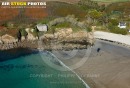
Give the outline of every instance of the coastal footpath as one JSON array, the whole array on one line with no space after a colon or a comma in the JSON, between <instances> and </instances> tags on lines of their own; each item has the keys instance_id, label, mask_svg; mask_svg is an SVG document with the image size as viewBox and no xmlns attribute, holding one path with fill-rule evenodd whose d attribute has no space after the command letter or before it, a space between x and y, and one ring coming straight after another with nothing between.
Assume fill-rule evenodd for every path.
<instances>
[{"instance_id":1,"label":"coastal footpath","mask_svg":"<svg viewBox=\"0 0 130 88\"><path fill-rule=\"evenodd\" d=\"M83 31L73 32L71 28L63 28L53 34L48 34L46 33L39 37L40 38L35 37L28 33L28 34L27 38L22 37L21 41L17 41L19 40L11 36L6 34L1 37L0 38L0 50L5 50L9 49L22 47L23 48L39 49L42 50L62 50L62 49L66 50L77 49L83 49L94 44L94 39L93 32L89 32Z\"/></svg>"}]
</instances>

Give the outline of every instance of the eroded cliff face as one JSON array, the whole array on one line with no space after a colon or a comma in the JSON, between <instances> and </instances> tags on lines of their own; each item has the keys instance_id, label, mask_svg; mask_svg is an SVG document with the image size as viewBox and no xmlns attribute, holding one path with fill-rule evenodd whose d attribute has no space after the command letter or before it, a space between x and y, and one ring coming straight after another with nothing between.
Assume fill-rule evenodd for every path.
<instances>
[{"instance_id":1,"label":"eroded cliff face","mask_svg":"<svg viewBox=\"0 0 130 88\"><path fill-rule=\"evenodd\" d=\"M55 33L54 36L56 38L60 41L65 42L75 42L79 43L77 42L81 43L85 43L85 42L90 44L91 46L94 42L94 37L93 32L88 32L84 31L72 32L74 31L70 28L64 28L66 29L62 29Z\"/></svg>"},{"instance_id":2,"label":"eroded cliff face","mask_svg":"<svg viewBox=\"0 0 130 88\"><path fill-rule=\"evenodd\" d=\"M5 35L0 38L0 50L3 50L8 49L21 47L26 48L38 49L53 50L51 49L59 50L63 49L67 50L76 48L78 49L87 48L88 46L92 46L94 43L94 37L93 32L89 32L83 31L73 32L72 28L63 28L61 29L57 29L57 31L53 34L45 34L38 39L32 40L28 39L28 38L18 42L18 40L9 35Z\"/></svg>"},{"instance_id":3,"label":"eroded cliff face","mask_svg":"<svg viewBox=\"0 0 130 88\"><path fill-rule=\"evenodd\" d=\"M3 43L7 43L5 44L10 43L17 42L19 40L17 39L16 38L11 36L11 35L6 34L2 36L1 35L0 42Z\"/></svg>"}]
</instances>

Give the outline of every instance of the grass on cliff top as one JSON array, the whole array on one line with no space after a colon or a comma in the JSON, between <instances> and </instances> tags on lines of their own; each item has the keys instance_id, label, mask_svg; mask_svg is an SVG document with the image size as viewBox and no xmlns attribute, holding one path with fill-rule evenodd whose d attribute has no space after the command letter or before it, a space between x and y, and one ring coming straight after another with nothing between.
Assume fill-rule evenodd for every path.
<instances>
[{"instance_id":1,"label":"grass on cliff top","mask_svg":"<svg viewBox=\"0 0 130 88\"><path fill-rule=\"evenodd\" d=\"M72 4L61 2L48 2L47 5L48 16L57 17L64 17L68 15L72 15L72 14L79 18L85 18L86 14L86 12L78 6L74 4Z\"/></svg>"},{"instance_id":2,"label":"grass on cliff top","mask_svg":"<svg viewBox=\"0 0 130 88\"><path fill-rule=\"evenodd\" d=\"M79 28L81 27L75 26L73 25L68 22L63 22L65 23L61 23L51 27L48 31L49 32L46 32L51 34L57 31L59 30L57 29L68 28L72 28L73 32L77 32L82 30L84 29Z\"/></svg>"}]
</instances>

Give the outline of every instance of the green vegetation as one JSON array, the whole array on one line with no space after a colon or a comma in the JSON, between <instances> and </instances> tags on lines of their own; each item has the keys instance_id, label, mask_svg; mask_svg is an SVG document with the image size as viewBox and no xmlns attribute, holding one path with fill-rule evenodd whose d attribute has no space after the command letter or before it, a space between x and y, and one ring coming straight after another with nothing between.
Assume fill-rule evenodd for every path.
<instances>
[{"instance_id":1,"label":"green vegetation","mask_svg":"<svg viewBox=\"0 0 130 88\"><path fill-rule=\"evenodd\" d=\"M48 13L48 17L54 17L52 18L56 17L54 18L60 17L64 17L68 15L73 15L71 14L76 15L74 16L80 19L84 19L86 15L86 11L80 8L78 5L74 4L64 3L66 2L61 2L51 1L53 2L48 2L47 6L49 7L47 7Z\"/></svg>"},{"instance_id":2,"label":"green vegetation","mask_svg":"<svg viewBox=\"0 0 130 88\"><path fill-rule=\"evenodd\" d=\"M67 15L69 16L57 18L49 22L48 25L50 30L48 31L54 33L56 28L66 28L71 27L72 28L74 32L85 29L87 29L87 23L84 21L79 21L78 18L77 18L73 15Z\"/></svg>"},{"instance_id":3,"label":"green vegetation","mask_svg":"<svg viewBox=\"0 0 130 88\"><path fill-rule=\"evenodd\" d=\"M86 30L87 32L91 32L93 30L89 27L87 27Z\"/></svg>"},{"instance_id":4,"label":"green vegetation","mask_svg":"<svg viewBox=\"0 0 130 88\"><path fill-rule=\"evenodd\" d=\"M100 11L94 10L90 10L88 13L90 17L94 20L96 20L102 17L103 15Z\"/></svg>"},{"instance_id":5,"label":"green vegetation","mask_svg":"<svg viewBox=\"0 0 130 88\"><path fill-rule=\"evenodd\" d=\"M119 20L117 19L109 19L109 24L114 25L112 26L117 26L119 24Z\"/></svg>"},{"instance_id":6,"label":"green vegetation","mask_svg":"<svg viewBox=\"0 0 130 88\"><path fill-rule=\"evenodd\" d=\"M81 0L77 3L85 10L94 9L99 9L99 7L98 3L90 0Z\"/></svg>"},{"instance_id":7,"label":"green vegetation","mask_svg":"<svg viewBox=\"0 0 130 88\"><path fill-rule=\"evenodd\" d=\"M34 37L38 37L38 35L40 35L38 30L36 28L32 31L34 32L30 32L32 33Z\"/></svg>"},{"instance_id":8,"label":"green vegetation","mask_svg":"<svg viewBox=\"0 0 130 88\"><path fill-rule=\"evenodd\" d=\"M121 29L118 27L112 27L114 28L110 29L110 32L118 34L126 35L128 32L127 31L129 30L125 29Z\"/></svg>"},{"instance_id":9,"label":"green vegetation","mask_svg":"<svg viewBox=\"0 0 130 88\"><path fill-rule=\"evenodd\" d=\"M82 30L86 30L89 32L91 32L92 31L91 26L96 26L100 28L96 28L96 30L107 31L120 34L127 34L127 30L125 29L121 29L117 27L120 21L123 21L128 22L130 19L129 17L130 11L129 12L130 6L130 2L119 2L123 0L109 0L110 1L108 2L113 2L118 1L118 2L110 4L107 6L103 3L104 4L99 4L99 2L94 2L97 1L102 1L104 2L109 1L107 0L81 0L76 4L71 4L63 2L51 1L53 2L48 2L46 10L42 12L46 12L47 15L43 15L46 17L42 17L41 15L41 18L35 19L35 22L30 18L27 17L28 21L28 24L26 24L22 25L22 23L17 25L12 21L8 22L2 25L5 26L7 28L6 31L4 31L0 32L0 35L2 35L6 33L9 33L14 36L17 32L17 30L21 29L20 30L20 32L22 36L27 36L25 29L26 28L35 28L35 27L37 23L47 24L49 28L49 31L46 33L54 33L56 28L67 28L71 27L75 33L76 32ZM36 38L36 36L40 36L44 34L43 32L40 32L36 29L33 30L35 31L31 32ZM23 11L21 18L21 19L25 20L24 12ZM20 25L22 26L20 27L25 27L25 28L21 28L17 27ZM39 9L35 9L36 11ZM14 24L10 23L13 22ZM15 29L15 32L11 32L14 31ZM24 19L22 18L23 16L24 18ZM33 9L32 12L33 14ZM43 10L38 10L41 11ZM40 18L40 13L39 16ZM17 22L16 19L15 21ZM10 29L12 30L7 30ZM17 20L19 20L18 18ZM22 21L24 22L26 21ZM31 25L30 23L31 21Z\"/></svg>"},{"instance_id":10,"label":"green vegetation","mask_svg":"<svg viewBox=\"0 0 130 88\"><path fill-rule=\"evenodd\" d=\"M15 23L10 22L6 22L3 24L1 25L9 29L13 29L15 25L13 24Z\"/></svg>"},{"instance_id":11,"label":"green vegetation","mask_svg":"<svg viewBox=\"0 0 130 88\"><path fill-rule=\"evenodd\" d=\"M63 22L65 23L61 23L54 26L56 28L67 28L71 26L69 22Z\"/></svg>"},{"instance_id":12,"label":"green vegetation","mask_svg":"<svg viewBox=\"0 0 130 88\"><path fill-rule=\"evenodd\" d=\"M21 36L27 37L26 36L29 34L24 30L26 29L20 29Z\"/></svg>"},{"instance_id":13,"label":"green vegetation","mask_svg":"<svg viewBox=\"0 0 130 88\"><path fill-rule=\"evenodd\" d=\"M126 29L122 29L116 26L111 23L109 23L108 27L110 31L110 32L118 34L126 35L128 32L128 30Z\"/></svg>"},{"instance_id":14,"label":"green vegetation","mask_svg":"<svg viewBox=\"0 0 130 88\"><path fill-rule=\"evenodd\" d=\"M130 2L116 2L118 3L113 3L107 6L106 10L105 10L107 13L108 14L112 12L113 11L118 11L122 13L122 17L124 18L124 16L127 16L127 19L130 13L129 8L130 10Z\"/></svg>"}]
</instances>

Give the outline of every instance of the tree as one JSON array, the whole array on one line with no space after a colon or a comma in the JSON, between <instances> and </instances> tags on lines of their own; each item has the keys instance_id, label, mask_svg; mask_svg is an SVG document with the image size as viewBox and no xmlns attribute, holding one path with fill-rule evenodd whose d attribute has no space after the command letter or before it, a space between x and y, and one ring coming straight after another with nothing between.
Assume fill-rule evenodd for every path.
<instances>
[{"instance_id":1,"label":"tree","mask_svg":"<svg viewBox=\"0 0 130 88\"><path fill-rule=\"evenodd\" d=\"M26 36L29 34L24 30L26 29L20 29L21 36L27 37Z\"/></svg>"},{"instance_id":2,"label":"tree","mask_svg":"<svg viewBox=\"0 0 130 88\"><path fill-rule=\"evenodd\" d=\"M99 11L95 10L91 10L88 12L89 16L94 20L95 23L95 19L96 20L102 17L104 15Z\"/></svg>"},{"instance_id":3,"label":"tree","mask_svg":"<svg viewBox=\"0 0 130 88\"><path fill-rule=\"evenodd\" d=\"M99 19L98 19L100 23L104 26L106 26L108 22L108 18L107 13L103 12L102 13L102 17Z\"/></svg>"},{"instance_id":4,"label":"tree","mask_svg":"<svg viewBox=\"0 0 130 88\"><path fill-rule=\"evenodd\" d=\"M33 32L32 33L34 37L38 37L39 32L37 28L34 28Z\"/></svg>"},{"instance_id":5,"label":"tree","mask_svg":"<svg viewBox=\"0 0 130 88\"><path fill-rule=\"evenodd\" d=\"M109 24L110 22L113 26L117 26L119 24L119 20L117 19L109 19Z\"/></svg>"},{"instance_id":6,"label":"tree","mask_svg":"<svg viewBox=\"0 0 130 88\"><path fill-rule=\"evenodd\" d=\"M18 41L22 40L21 39L21 34L19 30L17 34Z\"/></svg>"}]
</instances>

